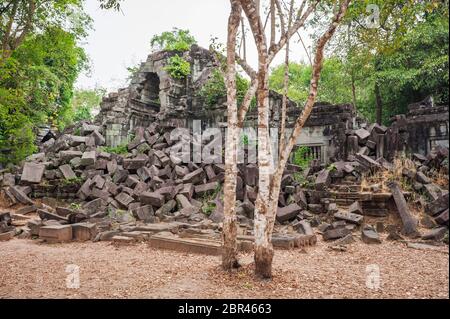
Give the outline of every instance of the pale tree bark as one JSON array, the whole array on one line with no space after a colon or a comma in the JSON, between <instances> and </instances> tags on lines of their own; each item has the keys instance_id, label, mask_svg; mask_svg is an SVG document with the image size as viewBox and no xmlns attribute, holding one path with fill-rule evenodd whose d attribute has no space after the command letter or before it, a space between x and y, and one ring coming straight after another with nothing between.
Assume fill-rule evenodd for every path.
<instances>
[{"instance_id":1,"label":"pale tree bark","mask_svg":"<svg viewBox=\"0 0 450 319\"><path fill-rule=\"evenodd\" d=\"M325 47L334 34L338 26L342 20L348 8L348 6L351 0L343 0L330 25L325 33L320 38L317 43L312 75L309 95L302 113L297 119L292 133L286 145L281 151L280 159L277 168L273 177L273 180L270 197L270 202L271 212L275 215L277 207L278 199L281 186L281 179L290 154L313 108L317 95L319 80L323 65ZM273 231L274 223L269 226L271 231Z\"/></svg>"},{"instance_id":2,"label":"pale tree bark","mask_svg":"<svg viewBox=\"0 0 450 319\"><path fill-rule=\"evenodd\" d=\"M258 163L259 171L258 194L255 205L254 229L255 243L255 272L257 276L264 278L270 278L272 273L273 247L271 241L272 227L275 220L275 215L272 211L270 203L272 183L273 165L273 159L269 134L269 86L268 82L269 68L270 64L276 55L283 47L286 43L304 24L309 15L312 13L318 1L313 2L304 10L306 5L306 1L302 2L292 27L282 31L279 42L272 41L270 48L268 47L263 25L258 14L258 10L253 0L240 0L241 4L249 23L258 52L258 66L257 77L258 81L256 93L258 108ZM271 6L273 11L277 6L275 1L275 6ZM273 17L274 12L270 13Z\"/></svg>"},{"instance_id":3,"label":"pale tree bark","mask_svg":"<svg viewBox=\"0 0 450 319\"><path fill-rule=\"evenodd\" d=\"M237 255L237 229L236 210L235 206L236 200L237 158L237 148L239 135L238 122L238 114L236 92L237 92L236 85L236 46L238 29L241 22L241 8L238 0L231 0L231 12L228 24L227 55L226 86L227 88L227 139L225 151L225 171L224 194L224 203L223 240L223 246L222 265L225 270L230 270L239 266Z\"/></svg>"}]
</instances>

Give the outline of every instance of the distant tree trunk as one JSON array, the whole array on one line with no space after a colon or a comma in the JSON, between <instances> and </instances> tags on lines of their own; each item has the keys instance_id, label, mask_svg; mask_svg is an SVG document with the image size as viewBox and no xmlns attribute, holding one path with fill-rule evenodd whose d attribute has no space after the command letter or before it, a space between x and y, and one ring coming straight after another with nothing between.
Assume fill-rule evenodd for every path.
<instances>
[{"instance_id":1,"label":"distant tree trunk","mask_svg":"<svg viewBox=\"0 0 450 319\"><path fill-rule=\"evenodd\" d=\"M375 85L375 90L376 106L376 122L381 125L382 123L382 116L383 108L381 95L379 85L377 82Z\"/></svg>"},{"instance_id":2,"label":"distant tree trunk","mask_svg":"<svg viewBox=\"0 0 450 319\"><path fill-rule=\"evenodd\" d=\"M223 235L223 246L222 265L225 270L230 270L239 266L237 258L237 231L236 210L235 206L236 200L237 157L237 149L239 128L238 127L238 116L236 92L236 68L235 64L236 58L236 47L238 28L241 21L241 8L237 0L231 0L231 12L228 25L227 56L226 87L227 87L227 108L228 112L227 117L227 140L225 154L225 171L224 194L224 210Z\"/></svg>"}]
</instances>

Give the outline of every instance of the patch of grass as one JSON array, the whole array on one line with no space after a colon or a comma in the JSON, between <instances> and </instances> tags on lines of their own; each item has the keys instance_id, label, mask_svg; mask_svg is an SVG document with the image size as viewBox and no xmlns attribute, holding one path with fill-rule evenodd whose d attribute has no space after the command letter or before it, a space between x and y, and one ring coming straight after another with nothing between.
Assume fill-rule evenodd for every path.
<instances>
[{"instance_id":1,"label":"patch of grass","mask_svg":"<svg viewBox=\"0 0 450 319\"><path fill-rule=\"evenodd\" d=\"M81 184L84 181L83 178L79 177L75 177L77 178L65 179L62 182L63 186L68 186Z\"/></svg>"},{"instance_id":2,"label":"patch of grass","mask_svg":"<svg viewBox=\"0 0 450 319\"><path fill-rule=\"evenodd\" d=\"M124 155L129 154L127 145L125 144L123 144L116 147L106 147L106 146L101 148L102 151L107 153L120 155Z\"/></svg>"}]
</instances>

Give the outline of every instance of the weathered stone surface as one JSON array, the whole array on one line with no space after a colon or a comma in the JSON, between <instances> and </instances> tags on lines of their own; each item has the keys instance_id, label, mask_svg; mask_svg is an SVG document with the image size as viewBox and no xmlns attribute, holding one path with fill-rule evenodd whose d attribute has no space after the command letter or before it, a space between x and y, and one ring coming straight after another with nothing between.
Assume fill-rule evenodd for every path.
<instances>
[{"instance_id":1,"label":"weathered stone surface","mask_svg":"<svg viewBox=\"0 0 450 319\"><path fill-rule=\"evenodd\" d=\"M134 201L133 197L132 197L127 194L123 192L121 193L115 197L116 201L120 203L124 208L128 208L130 204Z\"/></svg>"},{"instance_id":2,"label":"weathered stone surface","mask_svg":"<svg viewBox=\"0 0 450 319\"><path fill-rule=\"evenodd\" d=\"M191 183L195 185L201 183L202 183L205 177L205 173L202 168L200 168L186 175L183 179L183 183Z\"/></svg>"},{"instance_id":3,"label":"weathered stone surface","mask_svg":"<svg viewBox=\"0 0 450 319\"><path fill-rule=\"evenodd\" d=\"M435 218L436 223L437 223L441 225L449 225L449 209L447 209Z\"/></svg>"},{"instance_id":4,"label":"weathered stone surface","mask_svg":"<svg viewBox=\"0 0 450 319\"><path fill-rule=\"evenodd\" d=\"M195 186L195 193L200 196L210 195L214 193L218 188L219 187L219 183L217 182L212 182L214 183L209 183Z\"/></svg>"},{"instance_id":5,"label":"weathered stone surface","mask_svg":"<svg viewBox=\"0 0 450 319\"><path fill-rule=\"evenodd\" d=\"M176 197L176 200L178 204L179 208L188 208L192 206L193 206L189 201L187 197L186 196L182 194L178 194Z\"/></svg>"},{"instance_id":6,"label":"weathered stone surface","mask_svg":"<svg viewBox=\"0 0 450 319\"><path fill-rule=\"evenodd\" d=\"M426 211L429 215L434 216L438 215L447 209L448 209L449 205L449 193L445 193L443 196L437 197L439 198L430 203L426 206Z\"/></svg>"},{"instance_id":7,"label":"weathered stone surface","mask_svg":"<svg viewBox=\"0 0 450 319\"><path fill-rule=\"evenodd\" d=\"M302 210L300 206L295 203L288 206L282 208L278 208L276 218L281 223L295 218Z\"/></svg>"},{"instance_id":8,"label":"weathered stone surface","mask_svg":"<svg viewBox=\"0 0 450 319\"><path fill-rule=\"evenodd\" d=\"M105 145L106 141L102 134L100 134L96 129L90 136L94 138L95 144L96 146L100 146Z\"/></svg>"},{"instance_id":9,"label":"weathered stone surface","mask_svg":"<svg viewBox=\"0 0 450 319\"><path fill-rule=\"evenodd\" d=\"M66 164L59 167L59 169L63 175L66 180L70 180L78 178L77 177L73 170L72 170L71 166Z\"/></svg>"},{"instance_id":10,"label":"weathered stone surface","mask_svg":"<svg viewBox=\"0 0 450 319\"><path fill-rule=\"evenodd\" d=\"M43 164L38 164L34 163L26 162L23 169L21 177L21 182L30 183L34 183L38 184L42 181L43 173L44 175L45 165Z\"/></svg>"},{"instance_id":11,"label":"weathered stone surface","mask_svg":"<svg viewBox=\"0 0 450 319\"><path fill-rule=\"evenodd\" d=\"M115 173L113 177L113 182L117 184L125 182L128 177L129 174L127 170L118 169Z\"/></svg>"},{"instance_id":12,"label":"weathered stone surface","mask_svg":"<svg viewBox=\"0 0 450 319\"><path fill-rule=\"evenodd\" d=\"M427 240L434 240L439 241L443 239L448 232L448 228L446 227L438 227L440 228L436 228L428 232L422 236L422 239Z\"/></svg>"},{"instance_id":13,"label":"weathered stone surface","mask_svg":"<svg viewBox=\"0 0 450 319\"><path fill-rule=\"evenodd\" d=\"M22 191L16 186L13 186L8 188L9 191L14 197L18 201L23 204L33 204L33 201Z\"/></svg>"},{"instance_id":14,"label":"weathered stone surface","mask_svg":"<svg viewBox=\"0 0 450 319\"><path fill-rule=\"evenodd\" d=\"M380 244L381 242L381 240L378 234L375 229L372 228L374 227L366 227L362 230L361 237L362 241L367 244Z\"/></svg>"},{"instance_id":15,"label":"weathered stone surface","mask_svg":"<svg viewBox=\"0 0 450 319\"><path fill-rule=\"evenodd\" d=\"M145 166L147 159L142 158L139 158L135 159L125 159L123 163L123 165L124 169L129 170L137 170Z\"/></svg>"},{"instance_id":16,"label":"weathered stone surface","mask_svg":"<svg viewBox=\"0 0 450 319\"><path fill-rule=\"evenodd\" d=\"M380 168L382 167L379 163L368 156L366 155L360 154L356 154L356 160L365 166L371 169Z\"/></svg>"},{"instance_id":17,"label":"weathered stone surface","mask_svg":"<svg viewBox=\"0 0 450 319\"><path fill-rule=\"evenodd\" d=\"M318 175L315 182L315 186L317 190L325 190L330 184L331 180L330 171L327 169L323 169Z\"/></svg>"},{"instance_id":18,"label":"weathered stone surface","mask_svg":"<svg viewBox=\"0 0 450 319\"><path fill-rule=\"evenodd\" d=\"M360 128L362 129L359 129L354 132L357 137L358 137L359 143L364 143L370 136L370 131L369 133L366 129Z\"/></svg>"},{"instance_id":19,"label":"weathered stone surface","mask_svg":"<svg viewBox=\"0 0 450 319\"><path fill-rule=\"evenodd\" d=\"M68 242L72 240L73 235L72 233L72 229L71 225L54 225L50 226L46 226L40 227L39 232L39 237L51 243Z\"/></svg>"},{"instance_id":20,"label":"weathered stone surface","mask_svg":"<svg viewBox=\"0 0 450 319\"><path fill-rule=\"evenodd\" d=\"M84 154L80 151L76 151L69 150L65 151L61 151L59 154L59 156L62 161L63 162L67 163L68 162L75 158L81 158L83 155Z\"/></svg>"},{"instance_id":21,"label":"weathered stone surface","mask_svg":"<svg viewBox=\"0 0 450 319\"><path fill-rule=\"evenodd\" d=\"M154 214L153 208L151 205L147 205L138 208L132 211L133 214L136 219L146 222L150 222L153 220Z\"/></svg>"},{"instance_id":22,"label":"weathered stone surface","mask_svg":"<svg viewBox=\"0 0 450 319\"><path fill-rule=\"evenodd\" d=\"M141 203L151 205L158 208L164 205L165 201L165 197L161 194L157 192L145 192L141 194L140 199Z\"/></svg>"},{"instance_id":23,"label":"weathered stone surface","mask_svg":"<svg viewBox=\"0 0 450 319\"><path fill-rule=\"evenodd\" d=\"M348 211L349 214L353 214L362 215L364 214L363 210L359 201L355 201L349 208Z\"/></svg>"},{"instance_id":24,"label":"weathered stone surface","mask_svg":"<svg viewBox=\"0 0 450 319\"><path fill-rule=\"evenodd\" d=\"M325 241L337 239L344 237L351 233L347 228L339 228L335 229L330 229L326 230L323 234L323 238Z\"/></svg>"},{"instance_id":25,"label":"weathered stone surface","mask_svg":"<svg viewBox=\"0 0 450 319\"><path fill-rule=\"evenodd\" d=\"M14 237L15 233L14 231L7 231L9 232L0 233L0 242L5 241L11 240Z\"/></svg>"},{"instance_id":26,"label":"weathered stone surface","mask_svg":"<svg viewBox=\"0 0 450 319\"><path fill-rule=\"evenodd\" d=\"M354 224L361 225L363 221L364 217L362 215L351 213L341 212L339 212L333 215L337 219L343 220Z\"/></svg>"},{"instance_id":27,"label":"weathered stone surface","mask_svg":"<svg viewBox=\"0 0 450 319\"><path fill-rule=\"evenodd\" d=\"M418 172L417 171L416 178L418 182L423 184L427 184L431 183L430 179L422 172Z\"/></svg>"},{"instance_id":28,"label":"weathered stone surface","mask_svg":"<svg viewBox=\"0 0 450 319\"><path fill-rule=\"evenodd\" d=\"M403 226L403 233L408 236L415 237L419 235L417 230L417 226L418 222L410 213L405 199L403 194L399 186L396 182L389 182L388 184L397 207L397 209L402 220Z\"/></svg>"},{"instance_id":29,"label":"weathered stone surface","mask_svg":"<svg viewBox=\"0 0 450 319\"><path fill-rule=\"evenodd\" d=\"M72 238L73 240L82 242L92 240L95 238L98 232L98 229L96 224L88 223L80 223L78 224L72 224Z\"/></svg>"},{"instance_id":30,"label":"weathered stone surface","mask_svg":"<svg viewBox=\"0 0 450 319\"><path fill-rule=\"evenodd\" d=\"M94 165L96 161L96 152L94 151L86 151L88 152L84 152L81 159L81 165L83 166L87 166Z\"/></svg>"}]
</instances>

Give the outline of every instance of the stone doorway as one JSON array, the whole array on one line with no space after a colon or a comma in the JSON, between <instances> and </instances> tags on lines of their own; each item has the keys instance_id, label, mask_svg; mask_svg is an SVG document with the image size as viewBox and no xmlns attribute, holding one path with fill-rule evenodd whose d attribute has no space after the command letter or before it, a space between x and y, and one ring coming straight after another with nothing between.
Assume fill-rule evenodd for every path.
<instances>
[{"instance_id":1,"label":"stone doorway","mask_svg":"<svg viewBox=\"0 0 450 319\"><path fill-rule=\"evenodd\" d=\"M142 89L141 101L152 106L158 107L159 108L161 104L160 99L160 79L157 73L152 72L148 72L146 76L146 81L145 79L143 90Z\"/></svg>"}]
</instances>

